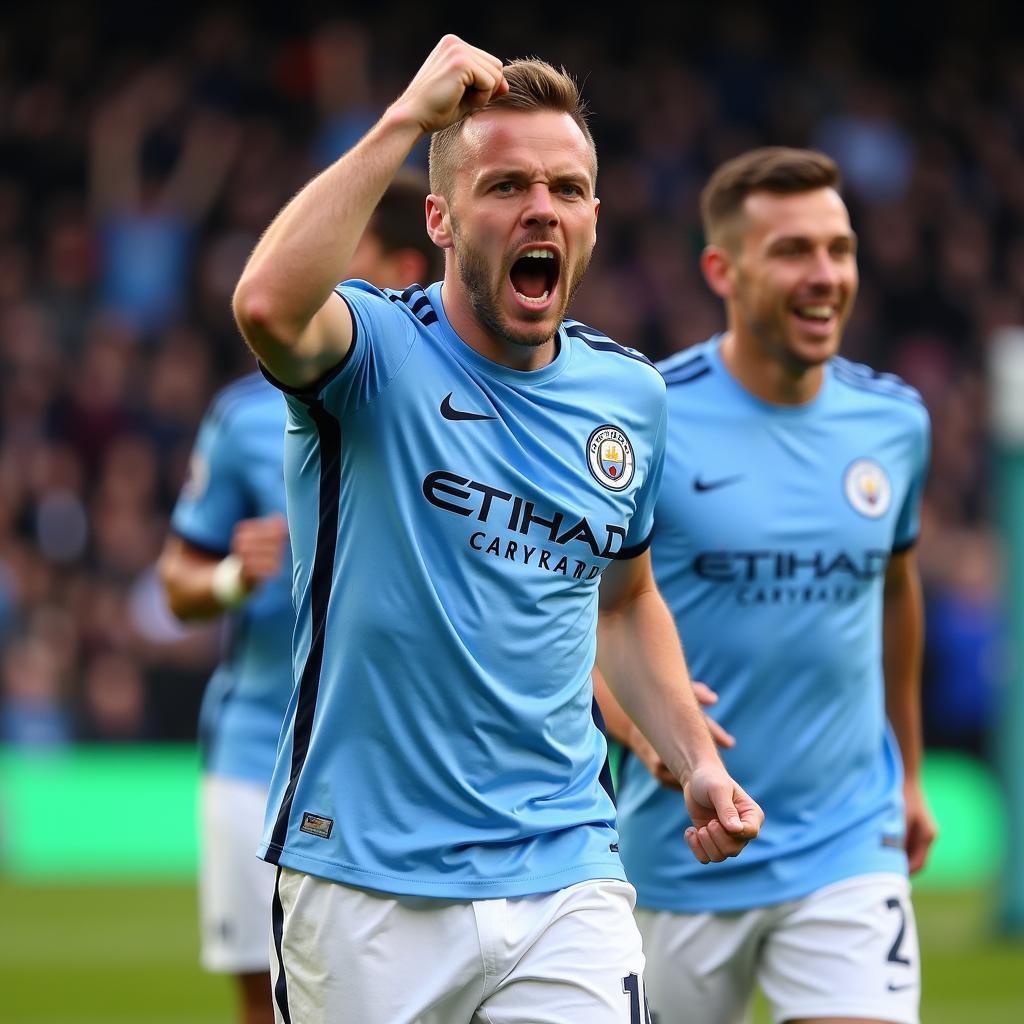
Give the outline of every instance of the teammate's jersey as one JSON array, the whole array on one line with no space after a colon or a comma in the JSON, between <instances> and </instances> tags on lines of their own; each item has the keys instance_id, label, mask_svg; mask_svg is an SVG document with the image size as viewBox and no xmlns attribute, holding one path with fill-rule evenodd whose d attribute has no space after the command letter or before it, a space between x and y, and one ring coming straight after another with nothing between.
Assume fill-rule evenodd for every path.
<instances>
[{"instance_id":1,"label":"teammate's jersey","mask_svg":"<svg viewBox=\"0 0 1024 1024\"><path fill-rule=\"evenodd\" d=\"M348 359L310 391L289 390L285 468L295 567L295 691L272 785L262 853L267 860L340 882L391 893L467 899L546 892L589 878L622 876L603 736L595 717L591 683L599 578L613 558L634 556L646 549L664 453L665 384L651 363L571 320L558 330L558 354L548 366L528 373L505 368L477 354L453 332L441 302L441 285L386 293L356 281L343 288L356 328Z\"/></svg>"},{"instance_id":2,"label":"teammate's jersey","mask_svg":"<svg viewBox=\"0 0 1024 1024\"><path fill-rule=\"evenodd\" d=\"M736 747L722 754L733 777L760 803L766 815L763 831L737 858L704 867L692 857L681 836L689 822L680 794L661 788L633 756L624 760L618 806L623 860L643 907L690 912L744 909L794 899L847 876L876 871L905 871L901 757L885 718L881 636L883 578L890 555L914 544L929 443L929 418L916 392L898 379L837 358L827 364L821 390L812 402L798 407L771 405L751 395L725 370L716 338L659 364L668 385L669 425L664 482L656 509L652 557L658 583L676 619L692 675L717 691L721 700L709 712L736 737Z\"/></svg>"},{"instance_id":3,"label":"teammate's jersey","mask_svg":"<svg viewBox=\"0 0 1024 1024\"><path fill-rule=\"evenodd\" d=\"M289 550L285 547L283 572L260 586L239 610L227 618L224 654L205 691L200 714L200 738L204 751L204 771L268 784L273 770L276 749L291 687L291 635L294 622L289 585L291 566ZM234 527L240 520L286 512L282 464L287 407L280 394L257 373L231 384L215 398L202 423L191 458L188 478L172 514L171 529L190 543L219 557L228 554Z\"/></svg>"}]
</instances>

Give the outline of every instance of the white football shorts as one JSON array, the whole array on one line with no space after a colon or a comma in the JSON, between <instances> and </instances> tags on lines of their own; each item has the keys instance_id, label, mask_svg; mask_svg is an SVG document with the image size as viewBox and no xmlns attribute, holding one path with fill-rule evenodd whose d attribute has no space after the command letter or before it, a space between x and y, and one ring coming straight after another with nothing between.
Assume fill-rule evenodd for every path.
<instances>
[{"instance_id":1,"label":"white football shorts","mask_svg":"<svg viewBox=\"0 0 1024 1024\"><path fill-rule=\"evenodd\" d=\"M358 1021L362 1024L646 1024L641 941L632 913L636 894L630 884L616 880L585 881L550 894L472 901L392 896L354 888L281 868L274 898L272 972L277 1024L335 1024L340 1021Z\"/></svg>"},{"instance_id":2,"label":"white football shorts","mask_svg":"<svg viewBox=\"0 0 1024 1024\"><path fill-rule=\"evenodd\" d=\"M275 867L259 859L257 851L261 838L267 795L267 787L245 780L216 775L203 775L200 793L200 858L199 889L202 966L212 972L239 974L269 971L268 942Z\"/></svg>"},{"instance_id":3,"label":"white football shorts","mask_svg":"<svg viewBox=\"0 0 1024 1024\"><path fill-rule=\"evenodd\" d=\"M848 1017L905 1024L919 1024L920 970L918 940L908 880L899 874L868 874L824 887L801 899L743 912L686 914L640 909L636 912L647 960L646 984L653 1024L736 1024L747 1020L755 983L764 991L776 1022L813 1018Z\"/></svg>"}]
</instances>

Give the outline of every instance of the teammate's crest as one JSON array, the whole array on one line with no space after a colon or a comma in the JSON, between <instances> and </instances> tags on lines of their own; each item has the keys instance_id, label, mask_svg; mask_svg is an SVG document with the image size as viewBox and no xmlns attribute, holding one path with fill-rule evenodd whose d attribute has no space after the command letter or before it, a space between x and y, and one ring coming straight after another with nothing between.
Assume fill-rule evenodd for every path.
<instances>
[{"instance_id":1,"label":"teammate's crest","mask_svg":"<svg viewBox=\"0 0 1024 1024\"><path fill-rule=\"evenodd\" d=\"M615 491L620 491L626 488L632 480L635 467L633 448L626 434L617 427L606 424L592 431L587 443L588 464L592 474L604 486Z\"/></svg>"},{"instance_id":2,"label":"teammate's crest","mask_svg":"<svg viewBox=\"0 0 1024 1024\"><path fill-rule=\"evenodd\" d=\"M205 493L210 477L210 471L209 464L205 457L198 452L193 452L188 463L186 474L181 493L186 500L197 501Z\"/></svg>"},{"instance_id":3,"label":"teammate's crest","mask_svg":"<svg viewBox=\"0 0 1024 1024\"><path fill-rule=\"evenodd\" d=\"M859 459L848 468L845 475L844 488L847 499L856 511L869 518L879 518L889 509L892 495L890 481L884 469L873 459Z\"/></svg>"}]
</instances>

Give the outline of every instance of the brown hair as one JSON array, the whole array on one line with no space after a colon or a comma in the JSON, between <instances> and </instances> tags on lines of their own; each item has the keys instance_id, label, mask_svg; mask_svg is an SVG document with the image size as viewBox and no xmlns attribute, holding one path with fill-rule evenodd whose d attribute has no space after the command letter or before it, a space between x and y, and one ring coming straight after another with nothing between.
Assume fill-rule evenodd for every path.
<instances>
[{"instance_id":1,"label":"brown hair","mask_svg":"<svg viewBox=\"0 0 1024 1024\"><path fill-rule=\"evenodd\" d=\"M596 181L597 167L596 147L588 124L589 114L576 82L564 68L558 69L539 58L516 59L502 69L509 88L508 92L488 102L481 110L504 109L523 111L549 110L569 114L583 133L592 156L592 176ZM454 182L455 172L460 160L462 126L471 114L434 133L431 139L429 153L430 190L436 195L449 196Z\"/></svg>"},{"instance_id":2,"label":"brown hair","mask_svg":"<svg viewBox=\"0 0 1024 1024\"><path fill-rule=\"evenodd\" d=\"M841 179L839 168L831 158L817 151L782 147L766 147L746 152L724 163L714 172L701 193L700 206L705 237L708 243L725 245L723 238L739 219L747 196L758 191L787 195L827 188L840 189Z\"/></svg>"},{"instance_id":3,"label":"brown hair","mask_svg":"<svg viewBox=\"0 0 1024 1024\"><path fill-rule=\"evenodd\" d=\"M429 190L428 180L420 170L402 169L394 178L381 198L371 218L368 229L379 241L385 254L389 255L403 249L413 249L423 255L427 269L426 280L431 281L443 275L443 254L431 240L425 231L425 198Z\"/></svg>"}]
</instances>

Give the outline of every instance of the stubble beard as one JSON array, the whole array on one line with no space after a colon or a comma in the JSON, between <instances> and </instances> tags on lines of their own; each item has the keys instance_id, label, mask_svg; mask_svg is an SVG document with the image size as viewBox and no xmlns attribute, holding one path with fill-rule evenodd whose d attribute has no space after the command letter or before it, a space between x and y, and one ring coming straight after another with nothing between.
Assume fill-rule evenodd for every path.
<instances>
[{"instance_id":1,"label":"stubble beard","mask_svg":"<svg viewBox=\"0 0 1024 1024\"><path fill-rule=\"evenodd\" d=\"M503 276L497 284L493 284L488 262L480 252L466 243L453 216L454 251L459 276L475 314L483 328L501 342L527 348L537 348L549 343L554 333L543 330L540 324L531 332L513 328L500 309L500 290L508 274ZM561 324L567 308L579 287L590 261L591 253L587 253L576 262L564 300L557 310L557 323Z\"/></svg>"},{"instance_id":2,"label":"stubble beard","mask_svg":"<svg viewBox=\"0 0 1024 1024\"><path fill-rule=\"evenodd\" d=\"M839 313L833 339L826 354L808 359L801 354L796 341L790 334L788 305L774 309L755 309L746 321L753 336L758 339L762 352L770 357L792 375L800 375L825 364L831 358L838 353L850 307L846 305Z\"/></svg>"}]
</instances>

